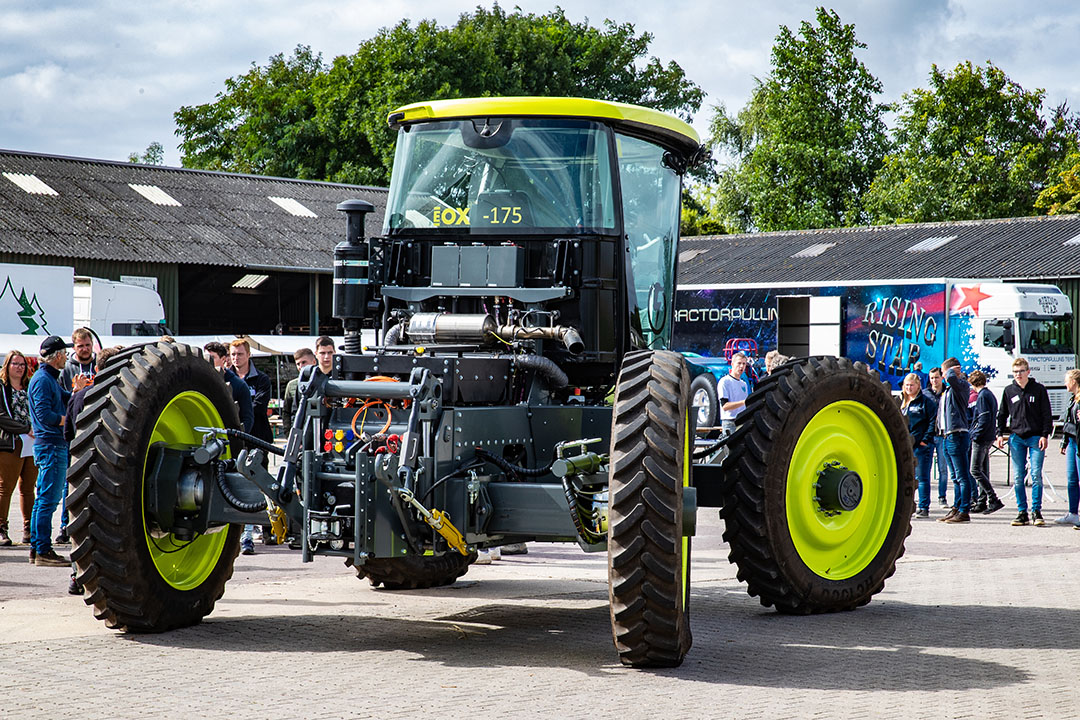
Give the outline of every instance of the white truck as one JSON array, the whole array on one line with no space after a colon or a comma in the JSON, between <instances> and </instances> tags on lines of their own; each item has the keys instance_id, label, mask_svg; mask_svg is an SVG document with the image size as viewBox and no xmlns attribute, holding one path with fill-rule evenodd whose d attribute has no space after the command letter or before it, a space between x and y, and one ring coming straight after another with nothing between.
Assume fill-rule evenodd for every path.
<instances>
[{"instance_id":1,"label":"white truck","mask_svg":"<svg viewBox=\"0 0 1080 720\"><path fill-rule=\"evenodd\" d=\"M69 337L75 327L88 327L101 335L117 336L144 335L160 335L166 333L163 303L158 293L149 288L102 279L75 276L73 267L12 264L0 264L0 334L8 334Z\"/></svg>"},{"instance_id":2,"label":"white truck","mask_svg":"<svg viewBox=\"0 0 1080 720\"><path fill-rule=\"evenodd\" d=\"M988 386L997 396L1012 379L1012 359L1023 355L1029 362L1032 376L1047 387L1056 417L1069 405L1062 376L1076 365L1072 336L1073 319L1070 299L1054 285L981 280L937 279L850 282L845 284L807 283L703 285L679 285L676 295L674 349L720 360L728 348L756 347L759 360L772 348L791 356L836 355L867 363L898 391L905 375L920 362L924 373L950 356L958 357L967 373L979 368L988 376Z\"/></svg>"}]
</instances>

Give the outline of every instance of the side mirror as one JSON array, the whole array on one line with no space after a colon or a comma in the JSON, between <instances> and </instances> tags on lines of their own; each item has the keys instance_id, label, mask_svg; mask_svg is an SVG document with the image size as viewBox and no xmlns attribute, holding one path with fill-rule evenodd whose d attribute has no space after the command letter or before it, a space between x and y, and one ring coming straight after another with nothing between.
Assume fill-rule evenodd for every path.
<instances>
[{"instance_id":1,"label":"side mirror","mask_svg":"<svg viewBox=\"0 0 1080 720\"><path fill-rule=\"evenodd\" d=\"M1003 346L1006 351L1011 352L1015 349L1014 329L1014 324L1010 319L1003 322Z\"/></svg>"}]
</instances>

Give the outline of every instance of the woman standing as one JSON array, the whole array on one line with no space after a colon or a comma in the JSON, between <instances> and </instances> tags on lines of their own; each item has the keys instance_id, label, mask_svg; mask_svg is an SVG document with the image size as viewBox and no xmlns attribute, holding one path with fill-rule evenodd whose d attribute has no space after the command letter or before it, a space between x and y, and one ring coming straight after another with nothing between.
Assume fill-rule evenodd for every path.
<instances>
[{"instance_id":1,"label":"woman standing","mask_svg":"<svg viewBox=\"0 0 1080 720\"><path fill-rule=\"evenodd\" d=\"M30 543L30 526L35 497L35 489L37 474L32 455L23 456L23 435L31 434L27 390L30 374L27 358L18 350L8 352L0 369L0 546L12 545L8 532L8 515L12 498L17 484L20 492L20 505L23 518L22 544Z\"/></svg>"},{"instance_id":2,"label":"woman standing","mask_svg":"<svg viewBox=\"0 0 1080 720\"><path fill-rule=\"evenodd\" d=\"M915 458L915 472L918 489L918 502L915 518L928 518L930 502L930 475L934 449L934 422L937 411L937 400L931 393L923 391L919 377L913 372L905 377L902 387L902 412L908 420Z\"/></svg>"},{"instance_id":3,"label":"woman standing","mask_svg":"<svg viewBox=\"0 0 1080 720\"><path fill-rule=\"evenodd\" d=\"M1080 406L1080 370L1072 369L1065 373L1065 385L1071 396L1071 402L1065 414L1061 452L1065 456L1066 466L1068 504L1068 513L1054 522L1057 524L1069 524L1080 527L1080 517L1077 510L1080 505L1080 457L1078 457L1078 413Z\"/></svg>"}]
</instances>

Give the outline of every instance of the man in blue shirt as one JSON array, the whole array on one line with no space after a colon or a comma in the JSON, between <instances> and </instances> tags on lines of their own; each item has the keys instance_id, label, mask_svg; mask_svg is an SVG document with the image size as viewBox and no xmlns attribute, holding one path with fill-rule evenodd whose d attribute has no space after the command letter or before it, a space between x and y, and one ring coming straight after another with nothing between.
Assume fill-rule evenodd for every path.
<instances>
[{"instance_id":1,"label":"man in blue shirt","mask_svg":"<svg viewBox=\"0 0 1080 720\"><path fill-rule=\"evenodd\" d=\"M66 405L72 394L64 390L59 383L60 374L67 362L67 349L73 345L56 336L49 336L40 346L41 366L31 379L28 388L29 413L34 436L33 455L38 470L37 495L33 510L31 528L31 561L40 566L65 567L70 561L56 554L51 543L52 517L62 496L68 464L68 447L64 435ZM75 376L72 387L78 391L87 385L87 379L83 376Z\"/></svg>"}]
</instances>

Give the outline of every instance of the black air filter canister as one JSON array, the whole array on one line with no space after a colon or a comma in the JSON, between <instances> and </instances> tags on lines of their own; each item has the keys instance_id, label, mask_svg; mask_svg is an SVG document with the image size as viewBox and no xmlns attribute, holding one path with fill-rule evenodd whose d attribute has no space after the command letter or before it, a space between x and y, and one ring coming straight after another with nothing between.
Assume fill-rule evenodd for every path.
<instances>
[{"instance_id":1,"label":"black air filter canister","mask_svg":"<svg viewBox=\"0 0 1080 720\"><path fill-rule=\"evenodd\" d=\"M360 330L371 294L368 271L369 249L365 237L365 216L374 210L372 203L355 199L340 203L336 209L346 214L346 240L338 244L334 249L333 315L342 321L345 332L345 351L351 353L360 353L362 348Z\"/></svg>"}]
</instances>

